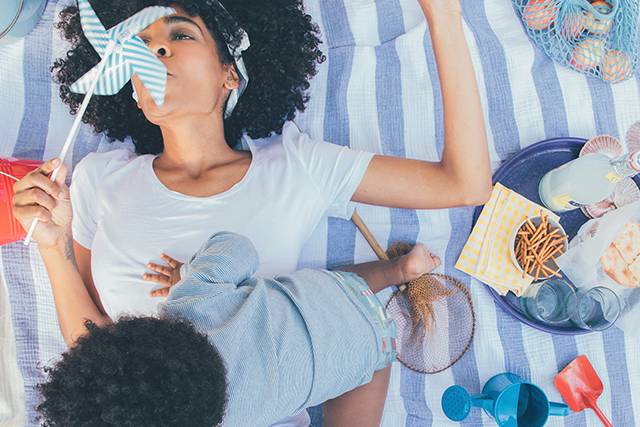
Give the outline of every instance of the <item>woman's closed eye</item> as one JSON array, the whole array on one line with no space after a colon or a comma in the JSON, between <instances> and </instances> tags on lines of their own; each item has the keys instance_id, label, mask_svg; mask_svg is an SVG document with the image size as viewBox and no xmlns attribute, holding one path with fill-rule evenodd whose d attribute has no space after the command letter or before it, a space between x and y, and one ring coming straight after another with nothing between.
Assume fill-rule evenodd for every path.
<instances>
[{"instance_id":1,"label":"woman's closed eye","mask_svg":"<svg viewBox=\"0 0 640 427\"><path fill-rule=\"evenodd\" d=\"M195 40L195 37L188 33L183 31L175 31L177 32L172 32L170 35L170 39L173 40L179 41L184 40ZM139 36L142 41L147 45L148 45L152 42L151 41L148 37L140 36Z\"/></svg>"},{"instance_id":2,"label":"woman's closed eye","mask_svg":"<svg viewBox=\"0 0 640 427\"><path fill-rule=\"evenodd\" d=\"M172 33L171 35L171 39L174 40L195 40L193 39L195 38L190 35L182 32L178 32L176 33Z\"/></svg>"}]
</instances>

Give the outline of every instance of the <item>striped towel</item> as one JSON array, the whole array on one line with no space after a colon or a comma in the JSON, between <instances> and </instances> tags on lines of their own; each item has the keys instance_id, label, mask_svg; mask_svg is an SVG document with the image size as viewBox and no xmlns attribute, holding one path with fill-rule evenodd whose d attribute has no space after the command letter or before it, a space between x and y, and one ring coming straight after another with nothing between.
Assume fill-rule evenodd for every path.
<instances>
[{"instance_id":1,"label":"striped towel","mask_svg":"<svg viewBox=\"0 0 640 427\"><path fill-rule=\"evenodd\" d=\"M310 87L311 99L306 112L296 119L297 124L314 138L386 154L437 161L443 146L442 100L429 35L416 0L306 0L305 5L322 29L327 60ZM605 391L599 402L616 426L640 426L640 399L631 390L640 390L640 337L627 336L614 327L604 333L576 337L554 336L526 327L497 307L484 286L453 268L470 233L473 209L418 211L360 206L359 212L379 241L388 244L397 241L422 241L443 259L443 272L457 277L469 286L476 307L478 323L475 340L469 352L450 370L425 377L394 363L383 426L455 426L443 416L439 400L446 386L456 383L476 393L490 376L503 371L512 371L539 384L553 401L561 399L552 383L553 376L578 354L587 354L603 380ZM640 118L640 76L615 87L557 66L531 44L508 0L463 0L466 36L470 45L486 113L494 168L525 146L547 138L563 136L588 136L607 133L621 138L628 127ZM0 47L0 117L4 118L0 141L0 156L49 158L58 152L73 119L61 104L47 72L50 62L65 50L51 26L53 18L68 0L50 0L41 24L20 44ZM32 386L43 378L39 366L54 359L63 348L44 269L34 249L17 244L2 248L0 267L8 287L19 362L26 389L26 408L30 420L37 397ZM329 218L316 230L302 254L301 266L331 266L374 259L373 253L351 223ZM88 152L106 148L103 140L84 127L70 161L73 165ZM549 420L549 426L598 426L591 411ZM492 420L475 409L462 424L466 426L496 425Z\"/></svg>"}]
</instances>

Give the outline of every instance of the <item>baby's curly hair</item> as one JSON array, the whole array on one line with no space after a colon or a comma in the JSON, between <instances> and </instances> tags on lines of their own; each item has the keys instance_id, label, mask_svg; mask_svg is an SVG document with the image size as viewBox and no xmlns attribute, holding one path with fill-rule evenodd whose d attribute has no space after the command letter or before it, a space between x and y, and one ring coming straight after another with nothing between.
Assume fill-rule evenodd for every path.
<instances>
[{"instance_id":1,"label":"baby's curly hair","mask_svg":"<svg viewBox=\"0 0 640 427\"><path fill-rule=\"evenodd\" d=\"M222 12L218 0L91 0L92 5L107 30L142 9L153 5L182 7L188 15L201 17L216 42L219 57L224 64L234 63L225 46L238 47L241 39L240 27L248 33L252 46L242 54L250 80L233 113L224 123L226 142L233 147L244 133L253 138L262 138L281 132L284 122L293 119L298 111L304 111L308 96L309 81L317 72L317 65L325 61L325 57L320 49L319 29L303 8L302 0L222 0L232 18ZM147 120L132 98L132 85L130 81L118 94L111 96L97 96L92 99L83 118L97 132L105 132L111 141L131 138L138 154L160 154L164 149L160 128ZM60 87L60 97L70 107L72 114L76 114L84 96L71 92L69 86L99 62L100 58L82 32L78 7L70 6L61 11L57 26L63 37L73 45L64 58L57 59L51 69Z\"/></svg>"},{"instance_id":2,"label":"baby's curly hair","mask_svg":"<svg viewBox=\"0 0 640 427\"><path fill-rule=\"evenodd\" d=\"M44 401L37 408L46 427L90 427L110 426L133 427L211 427L222 422L227 399L226 372L223 361L214 346L187 321L146 317L126 317L111 325L98 327L90 322L86 323L89 333L79 339L75 347L68 350L57 364L45 369L49 380L38 387Z\"/></svg>"}]
</instances>

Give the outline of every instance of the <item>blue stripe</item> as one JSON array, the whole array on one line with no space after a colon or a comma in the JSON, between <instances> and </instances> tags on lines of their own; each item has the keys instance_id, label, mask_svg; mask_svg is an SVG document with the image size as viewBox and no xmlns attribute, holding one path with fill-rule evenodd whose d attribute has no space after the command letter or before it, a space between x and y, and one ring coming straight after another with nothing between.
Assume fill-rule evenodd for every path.
<instances>
[{"instance_id":1,"label":"blue stripe","mask_svg":"<svg viewBox=\"0 0 640 427\"><path fill-rule=\"evenodd\" d=\"M599 135L606 134L620 138L620 133L616 119L616 106L614 100L613 91L611 85L599 79L592 77L587 77L588 86L592 97L592 108L596 126L596 130Z\"/></svg>"},{"instance_id":2,"label":"blue stripe","mask_svg":"<svg viewBox=\"0 0 640 427\"><path fill-rule=\"evenodd\" d=\"M473 210L469 208L449 209L449 219L451 227L451 234L443 260L445 273L460 280L469 288L470 280L468 276L455 269L454 265L470 233ZM430 75L434 100L435 142L440 157L444 147L444 120L443 97L439 79L437 66L429 31L426 31L423 42L427 61L427 67ZM479 391L481 387L478 367L473 343L466 354L451 368L455 384L463 386L472 392ZM462 423L463 425L474 426L482 425L482 416L480 411L471 411L469 415ZM456 327L455 320L451 318L449 328L450 332L454 333Z\"/></svg>"},{"instance_id":3,"label":"blue stripe","mask_svg":"<svg viewBox=\"0 0 640 427\"><path fill-rule=\"evenodd\" d=\"M464 3L463 14L472 29L479 52L484 74L485 85L488 96L488 112L496 151L501 160L509 158L520 150L520 137L514 111L513 97L507 70L507 64L504 49L489 23L486 14L484 1L470 1Z\"/></svg>"},{"instance_id":4,"label":"blue stripe","mask_svg":"<svg viewBox=\"0 0 640 427\"><path fill-rule=\"evenodd\" d=\"M39 344L38 314L36 292L32 274L29 249L19 242L0 248L9 298L15 334L19 368L24 380L27 424L35 423L35 405L38 400L38 394L33 385L45 378L39 368L41 359ZM24 113L12 155L17 158L34 159L42 159L44 154L49 125L51 100L51 82L49 78L41 78L49 75L52 50L52 25L55 3L50 3L45 10L40 22L24 39L23 71L24 89Z\"/></svg>"},{"instance_id":5,"label":"blue stripe","mask_svg":"<svg viewBox=\"0 0 640 427\"><path fill-rule=\"evenodd\" d=\"M342 0L328 0L321 3L321 14L328 44L332 50L328 58L327 96L326 98L324 128L323 136L325 140L342 146L348 146L350 142L349 129L349 119L347 105L347 92L352 69L354 50L354 40L350 28L345 6ZM340 265L354 263L356 229L351 222L335 218L329 218L328 223L327 261L328 268Z\"/></svg>"},{"instance_id":6,"label":"blue stripe","mask_svg":"<svg viewBox=\"0 0 640 427\"><path fill-rule=\"evenodd\" d=\"M605 357L610 385L609 390L611 397L611 421L614 426L636 426L633 410L633 400L638 398L637 391L633 394L630 388L629 373L626 356L624 333L617 328L614 327L602 333L602 338L605 351Z\"/></svg>"},{"instance_id":7,"label":"blue stripe","mask_svg":"<svg viewBox=\"0 0 640 427\"><path fill-rule=\"evenodd\" d=\"M548 139L556 137L570 136L566 108L562 90L555 66L551 59L547 56L538 48L534 46L534 63L531 71L541 108L546 138ZM528 141L528 143L533 143L537 141Z\"/></svg>"}]
</instances>

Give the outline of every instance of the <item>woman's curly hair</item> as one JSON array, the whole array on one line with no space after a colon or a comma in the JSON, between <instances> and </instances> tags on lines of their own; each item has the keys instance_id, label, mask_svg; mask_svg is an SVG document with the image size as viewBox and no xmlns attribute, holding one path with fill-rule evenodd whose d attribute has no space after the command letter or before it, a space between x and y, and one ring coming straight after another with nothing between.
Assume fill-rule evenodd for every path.
<instances>
[{"instance_id":1,"label":"woman's curly hair","mask_svg":"<svg viewBox=\"0 0 640 427\"><path fill-rule=\"evenodd\" d=\"M46 427L84 427L88 426L155 427L212 427L222 421L227 399L226 372L222 359L212 344L189 323L184 321L146 317L129 317L104 327L98 327L87 321L89 333L79 339L75 347L68 350L57 364L45 370L48 375L48 381L38 386L44 401L37 408Z\"/></svg>"},{"instance_id":2,"label":"woman's curly hair","mask_svg":"<svg viewBox=\"0 0 640 427\"><path fill-rule=\"evenodd\" d=\"M308 96L309 81L317 72L317 65L326 60L319 47L321 42L318 28L303 8L302 0L222 0L229 14L225 14L216 0L91 0L92 5L107 30L145 7L154 5L182 7L188 15L201 17L216 42L218 53L223 63L233 63L226 46L236 47L240 44L242 27L248 34L252 45L243 54L250 80L233 113L225 122L225 139L233 147L244 133L253 138L263 138L281 132L284 122L293 119L298 111L304 111ZM132 86L130 82L115 96L97 96L92 99L83 118L97 132L104 132L113 141L131 137L138 154L160 154L163 150L162 136L159 127L149 122L132 98ZM69 86L94 66L100 58L82 32L78 8L70 5L60 13L60 21L57 25L63 37L72 44L72 48L52 66L56 81L60 84L60 95L63 101L70 106L72 114L76 114L84 96L70 91Z\"/></svg>"}]
</instances>

